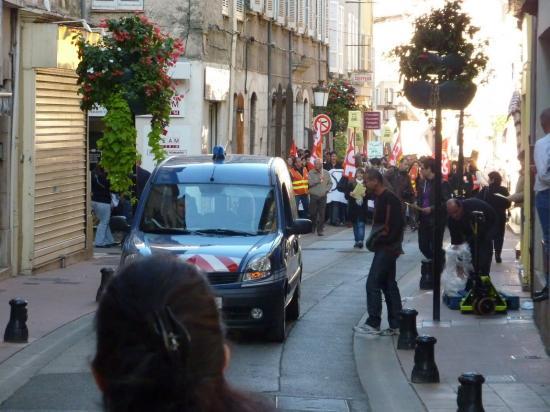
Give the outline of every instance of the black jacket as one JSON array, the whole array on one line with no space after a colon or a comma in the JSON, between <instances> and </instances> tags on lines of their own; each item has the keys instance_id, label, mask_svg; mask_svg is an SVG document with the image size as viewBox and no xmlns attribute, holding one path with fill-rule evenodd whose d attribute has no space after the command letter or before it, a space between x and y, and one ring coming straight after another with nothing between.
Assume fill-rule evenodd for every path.
<instances>
[{"instance_id":1,"label":"black jacket","mask_svg":"<svg viewBox=\"0 0 550 412\"><path fill-rule=\"evenodd\" d=\"M511 202L507 199L496 195L497 193L505 196L509 196L509 191L505 187L491 184L480 191L476 197L483 200L493 207L496 213L497 220L501 222L506 220L506 210L511 206Z\"/></svg>"},{"instance_id":2,"label":"black jacket","mask_svg":"<svg viewBox=\"0 0 550 412\"><path fill-rule=\"evenodd\" d=\"M111 198L110 185L106 175L97 173L98 172L94 171L91 176L92 180L92 201L103 203L111 204Z\"/></svg>"},{"instance_id":3,"label":"black jacket","mask_svg":"<svg viewBox=\"0 0 550 412\"><path fill-rule=\"evenodd\" d=\"M400 202L394 193L386 189L384 192L375 198L375 210L373 218L373 230L378 227L388 222L388 234L377 239L375 250L383 249L391 253L399 254L403 253L401 249L404 231L404 221ZM389 218L385 215L389 212Z\"/></svg>"},{"instance_id":4,"label":"black jacket","mask_svg":"<svg viewBox=\"0 0 550 412\"><path fill-rule=\"evenodd\" d=\"M478 211L483 212L485 220L478 228L478 238L480 242L491 238L496 221L496 213L492 206L485 201L475 198L459 200L462 204L464 211L461 220L448 219L448 225L451 237L451 244L456 245L466 242L473 246L474 239L473 212Z\"/></svg>"},{"instance_id":5,"label":"black jacket","mask_svg":"<svg viewBox=\"0 0 550 412\"><path fill-rule=\"evenodd\" d=\"M350 193L354 190L357 183L355 182L349 182L346 178L346 183L343 190L346 198L348 201L349 213L349 217L351 222L361 221L366 222L368 215L368 201L369 197L366 191L360 206L355 199Z\"/></svg>"}]
</instances>

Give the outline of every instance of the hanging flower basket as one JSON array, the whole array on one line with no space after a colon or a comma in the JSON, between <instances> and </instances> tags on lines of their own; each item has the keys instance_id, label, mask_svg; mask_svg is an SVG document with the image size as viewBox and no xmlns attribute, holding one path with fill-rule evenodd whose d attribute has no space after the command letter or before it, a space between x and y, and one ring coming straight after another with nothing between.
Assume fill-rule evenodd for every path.
<instances>
[{"instance_id":1,"label":"hanging flower basket","mask_svg":"<svg viewBox=\"0 0 550 412\"><path fill-rule=\"evenodd\" d=\"M450 109L461 110L469 105L476 93L476 86L472 81L483 72L487 64L488 58L482 51L487 42L473 42L474 36L480 29L471 25L469 16L461 11L461 2L456 0L446 2L443 8L433 10L429 14L419 17L415 22L415 30L410 43L398 46L391 51L389 55L399 60L399 69L401 76L405 79L404 88L404 94L414 107L425 109L435 109L437 103L441 109Z\"/></svg>"},{"instance_id":2,"label":"hanging flower basket","mask_svg":"<svg viewBox=\"0 0 550 412\"><path fill-rule=\"evenodd\" d=\"M425 110L435 109L438 102L441 109L461 110L468 106L474 98L477 88L475 84L471 82L464 82L456 80L448 80L439 85L431 83L427 81L405 81L403 90L406 97L414 107Z\"/></svg>"},{"instance_id":3,"label":"hanging flower basket","mask_svg":"<svg viewBox=\"0 0 550 412\"><path fill-rule=\"evenodd\" d=\"M162 133L168 124L171 110L171 99L174 93L173 84L167 72L170 66L174 65L183 51L182 41L171 38L164 34L143 15L132 16L106 20L100 26L106 28L109 34L103 37L96 43L89 43L82 35L76 38L80 62L76 70L78 76L79 92L82 96L81 106L82 110L89 110L97 105L106 107L110 113L109 122L103 137L101 164L107 172L113 190L119 192L127 192L132 184L130 178L137 159L137 153L135 141L129 144L130 137L134 134L130 133L123 142L119 132L130 127L135 131L133 122L128 123L128 116L151 114L151 131L148 136L150 151L156 161L162 160L165 154L161 144Z\"/></svg>"}]
</instances>

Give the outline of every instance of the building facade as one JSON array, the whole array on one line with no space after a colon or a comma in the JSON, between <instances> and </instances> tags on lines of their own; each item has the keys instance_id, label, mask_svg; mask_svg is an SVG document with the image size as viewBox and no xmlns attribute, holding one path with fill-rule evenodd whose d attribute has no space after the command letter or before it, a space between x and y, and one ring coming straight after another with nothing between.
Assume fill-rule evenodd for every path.
<instances>
[{"instance_id":1,"label":"building facade","mask_svg":"<svg viewBox=\"0 0 550 412\"><path fill-rule=\"evenodd\" d=\"M327 77L328 27L327 22L329 0L192 0L181 5L168 0L145 1L89 0L87 13L94 24L105 18L115 17L129 11L144 13L166 33L184 39L185 51L173 76L178 96L177 114L173 114L167 136L169 143L168 154L188 154L209 153L215 145L223 145L228 152L285 156L293 139L298 147L309 147L313 96L312 88ZM144 166L151 169L154 165L152 161L147 163L147 149L144 143L147 132L148 118L135 119L139 138L138 147L144 158Z\"/></svg>"},{"instance_id":2,"label":"building facade","mask_svg":"<svg viewBox=\"0 0 550 412\"><path fill-rule=\"evenodd\" d=\"M0 28L2 33L0 52L0 178L0 276L27 274L54 266L58 267L91 256L93 233L90 214L86 119L79 106L80 100L74 69L78 63L76 49L72 42L72 35L83 31L81 3L77 1L59 0L41 1L5 0L0 3Z\"/></svg>"},{"instance_id":3,"label":"building facade","mask_svg":"<svg viewBox=\"0 0 550 412\"><path fill-rule=\"evenodd\" d=\"M544 136L539 119L540 113L550 106L550 5L549 1L525 0L509 0L509 8L511 13L516 16L523 33L523 45L522 54L523 76L518 96L517 111L522 146L524 150L524 161L528 172L533 164L533 150L536 140ZM534 204L533 177L530 173L525 172L524 203L523 229L521 251L521 259L523 271L529 280L529 285L533 295L547 287L548 256L544 253L541 224ZM547 351L550 354L550 302L547 298L534 303L534 317Z\"/></svg>"}]
</instances>

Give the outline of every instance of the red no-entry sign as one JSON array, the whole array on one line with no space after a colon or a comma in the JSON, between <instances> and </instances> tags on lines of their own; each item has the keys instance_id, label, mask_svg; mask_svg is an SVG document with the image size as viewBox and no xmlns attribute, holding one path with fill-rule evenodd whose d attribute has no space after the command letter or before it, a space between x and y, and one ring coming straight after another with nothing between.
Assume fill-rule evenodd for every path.
<instances>
[{"instance_id":1,"label":"red no-entry sign","mask_svg":"<svg viewBox=\"0 0 550 412\"><path fill-rule=\"evenodd\" d=\"M326 134L331 130L332 126L332 122L330 118L326 115L324 114L319 114L314 118L313 125L315 131L320 130L320 131L322 135Z\"/></svg>"}]
</instances>

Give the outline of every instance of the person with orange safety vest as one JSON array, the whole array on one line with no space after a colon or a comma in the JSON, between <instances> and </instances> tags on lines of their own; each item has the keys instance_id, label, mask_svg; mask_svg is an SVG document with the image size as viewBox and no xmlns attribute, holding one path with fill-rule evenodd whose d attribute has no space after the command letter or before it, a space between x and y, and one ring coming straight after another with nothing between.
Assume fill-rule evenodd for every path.
<instances>
[{"instance_id":1,"label":"person with orange safety vest","mask_svg":"<svg viewBox=\"0 0 550 412\"><path fill-rule=\"evenodd\" d=\"M302 158L296 157L293 168L289 168L289 170L292 180L298 214L300 218L307 218L308 214L309 206L308 183L308 169L303 164Z\"/></svg>"}]
</instances>

